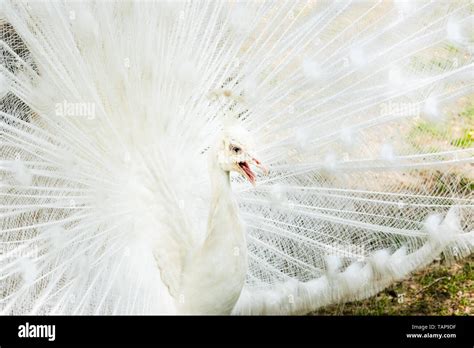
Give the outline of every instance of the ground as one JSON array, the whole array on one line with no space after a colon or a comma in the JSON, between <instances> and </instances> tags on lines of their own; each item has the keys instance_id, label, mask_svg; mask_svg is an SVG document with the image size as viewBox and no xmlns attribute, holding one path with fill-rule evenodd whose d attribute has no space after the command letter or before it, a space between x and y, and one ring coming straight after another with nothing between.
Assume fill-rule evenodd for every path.
<instances>
[{"instance_id":1,"label":"ground","mask_svg":"<svg viewBox=\"0 0 474 348\"><path fill-rule=\"evenodd\" d=\"M368 299L344 304L339 304L323 308L312 315L471 315L474 304L474 254L468 258L454 263L448 263L443 260L436 261L428 267L415 273L411 277L391 286L377 295ZM453 150L457 148L467 149L474 147L474 97L470 96L460 101L458 107L450 111L450 116L448 122L436 126L421 119L408 133L408 137L413 146L417 147L420 152L431 152L430 149ZM432 186L425 182L425 187L431 187L428 193L438 195L444 193L450 189L472 200L474 189L474 181L472 175L472 163L468 163L465 172L458 172L453 174L453 180L445 173L440 173L438 180L432 180ZM468 223L468 231L471 225Z\"/></svg>"},{"instance_id":2,"label":"ground","mask_svg":"<svg viewBox=\"0 0 474 348\"><path fill-rule=\"evenodd\" d=\"M366 300L329 306L311 314L316 315L471 315L474 304L474 255L469 258L449 264L443 260L436 261L428 267L415 273L411 277L393 285L377 295Z\"/></svg>"},{"instance_id":3,"label":"ground","mask_svg":"<svg viewBox=\"0 0 474 348\"><path fill-rule=\"evenodd\" d=\"M474 254L470 257L453 263L449 263L441 259L414 274L409 278L395 284L375 296L365 300L326 307L310 314L315 315L471 315L474 304ZM461 99L458 106L450 111L448 121L440 124L433 124L421 119L407 131L409 143L423 153L473 148L474 144L474 95ZM427 193L433 195L445 195L451 191L468 199L472 199L474 191L473 164L469 163L464 167L457 168L458 172L448 173L439 173L424 183ZM470 230L472 221L467 223L466 230ZM416 172L418 176L424 172Z\"/></svg>"}]
</instances>

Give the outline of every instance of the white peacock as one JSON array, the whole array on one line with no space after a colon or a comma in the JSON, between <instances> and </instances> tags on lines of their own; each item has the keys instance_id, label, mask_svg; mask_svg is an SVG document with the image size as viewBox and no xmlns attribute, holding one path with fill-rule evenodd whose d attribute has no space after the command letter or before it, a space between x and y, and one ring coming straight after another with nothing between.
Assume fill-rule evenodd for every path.
<instances>
[{"instance_id":1,"label":"white peacock","mask_svg":"<svg viewBox=\"0 0 474 348\"><path fill-rule=\"evenodd\" d=\"M441 255L458 258L472 254L474 241L472 188L474 152L469 136L473 121L460 110L472 103L473 67L470 2L416 1L325 1L41 2L5 1L2 5L0 27L0 311L5 314L112 314L189 313L275 314L305 313L326 305L369 297Z\"/></svg>"}]
</instances>

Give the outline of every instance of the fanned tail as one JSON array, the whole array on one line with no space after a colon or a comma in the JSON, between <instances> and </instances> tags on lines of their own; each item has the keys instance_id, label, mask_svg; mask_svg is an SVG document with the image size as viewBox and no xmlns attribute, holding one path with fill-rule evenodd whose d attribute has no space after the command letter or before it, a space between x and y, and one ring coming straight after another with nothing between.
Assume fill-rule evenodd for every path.
<instances>
[{"instance_id":1,"label":"fanned tail","mask_svg":"<svg viewBox=\"0 0 474 348\"><path fill-rule=\"evenodd\" d=\"M0 26L0 248L0 309L2 313L173 313L173 299L166 284L175 280L159 270L179 268L180 255L169 255L157 261L153 256L154 233L159 232L162 251L200 238L200 234L184 237L185 225L204 232L210 192L205 155L215 136L228 120L249 130L263 163L271 168L269 177L258 177L255 190L236 177L232 183L247 230L249 268L246 285L234 313L303 313L331 303L368 297L442 254L458 259L472 253L474 229L472 119L473 72L472 5L468 2L343 1L135 2L9 2L3 4Z\"/></svg>"}]
</instances>

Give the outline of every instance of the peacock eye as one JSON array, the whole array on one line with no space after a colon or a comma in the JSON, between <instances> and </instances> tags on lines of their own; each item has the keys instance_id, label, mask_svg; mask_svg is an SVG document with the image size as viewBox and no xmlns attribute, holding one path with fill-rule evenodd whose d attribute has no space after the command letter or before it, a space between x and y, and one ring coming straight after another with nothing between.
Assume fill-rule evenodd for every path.
<instances>
[{"instance_id":1,"label":"peacock eye","mask_svg":"<svg viewBox=\"0 0 474 348\"><path fill-rule=\"evenodd\" d=\"M236 153L239 153L241 150L241 148L237 147L233 147L232 150L233 151Z\"/></svg>"}]
</instances>

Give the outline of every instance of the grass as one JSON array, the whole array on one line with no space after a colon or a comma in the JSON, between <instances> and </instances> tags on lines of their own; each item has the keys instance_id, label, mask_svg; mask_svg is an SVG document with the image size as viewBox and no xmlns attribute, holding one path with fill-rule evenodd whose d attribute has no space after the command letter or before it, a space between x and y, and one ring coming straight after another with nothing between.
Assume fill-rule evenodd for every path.
<instances>
[{"instance_id":1,"label":"grass","mask_svg":"<svg viewBox=\"0 0 474 348\"><path fill-rule=\"evenodd\" d=\"M417 149L426 152L436 152L440 150L450 150L454 148L460 148L465 149L474 146L474 100L471 98L463 110L452 115L447 122L439 123L434 123L422 119L417 122L409 132L408 141Z\"/></svg>"},{"instance_id":2,"label":"grass","mask_svg":"<svg viewBox=\"0 0 474 348\"><path fill-rule=\"evenodd\" d=\"M437 261L406 279L391 286L373 297L364 300L328 306L310 314L314 315L369 315L373 316L384 315L472 315L472 309L474 305L474 254L469 257L454 264L450 264L443 261ZM436 153L440 151L449 151L474 147L474 98L470 97L462 106L461 110L453 109L445 122L438 124L420 118L408 131L407 141L420 153ZM447 172L435 171L418 171L416 175L425 175L427 179L424 186L428 194L440 197L445 196L449 198L452 192L471 200L474 189L474 182L471 169L466 173L458 170Z\"/></svg>"},{"instance_id":3,"label":"grass","mask_svg":"<svg viewBox=\"0 0 474 348\"><path fill-rule=\"evenodd\" d=\"M311 314L316 315L437 315L471 315L474 302L474 255L464 260L453 264L437 261L430 266L414 274L409 278L393 285L377 295L365 300L329 306Z\"/></svg>"},{"instance_id":4,"label":"grass","mask_svg":"<svg viewBox=\"0 0 474 348\"><path fill-rule=\"evenodd\" d=\"M453 140L451 143L454 146L462 148L468 148L474 146L474 104L468 107L462 112L460 113L460 117L465 119L470 126L469 128L463 129L463 133L461 137Z\"/></svg>"}]
</instances>

